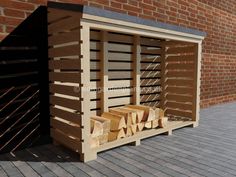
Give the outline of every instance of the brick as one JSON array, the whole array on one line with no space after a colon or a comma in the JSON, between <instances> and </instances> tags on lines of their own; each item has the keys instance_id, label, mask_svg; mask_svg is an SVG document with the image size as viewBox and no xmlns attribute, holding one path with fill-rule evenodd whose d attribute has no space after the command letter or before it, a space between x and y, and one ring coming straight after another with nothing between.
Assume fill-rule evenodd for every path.
<instances>
[{"instance_id":1,"label":"brick","mask_svg":"<svg viewBox=\"0 0 236 177\"><path fill-rule=\"evenodd\" d=\"M0 7L7 8L11 8L21 10L19 9L24 10L32 11L36 8L35 7L34 5L30 3L17 1L9 0L1 0L0 3Z\"/></svg>"},{"instance_id":2,"label":"brick","mask_svg":"<svg viewBox=\"0 0 236 177\"><path fill-rule=\"evenodd\" d=\"M123 9L129 11L136 12L137 13L141 13L142 9L141 11L141 8L135 7L127 4L123 4Z\"/></svg>"},{"instance_id":3,"label":"brick","mask_svg":"<svg viewBox=\"0 0 236 177\"><path fill-rule=\"evenodd\" d=\"M25 18L25 12L23 11L16 10L12 9L4 8L4 15L7 16L21 18Z\"/></svg>"}]
</instances>

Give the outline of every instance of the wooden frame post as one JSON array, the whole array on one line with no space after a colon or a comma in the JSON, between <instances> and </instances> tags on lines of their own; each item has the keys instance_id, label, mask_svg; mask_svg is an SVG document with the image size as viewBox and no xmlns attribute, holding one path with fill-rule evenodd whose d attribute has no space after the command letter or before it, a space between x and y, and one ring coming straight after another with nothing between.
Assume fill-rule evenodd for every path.
<instances>
[{"instance_id":1,"label":"wooden frame post","mask_svg":"<svg viewBox=\"0 0 236 177\"><path fill-rule=\"evenodd\" d=\"M107 31L102 31L101 40L101 59L100 57L101 63L101 90L101 106L102 112L107 112L108 110L108 41L107 37L108 37Z\"/></svg>"},{"instance_id":2,"label":"wooden frame post","mask_svg":"<svg viewBox=\"0 0 236 177\"><path fill-rule=\"evenodd\" d=\"M81 29L81 71L82 69L81 78L81 113L82 111L81 119L81 123L83 127L83 131L82 135L83 143L81 156L81 160L85 162L88 161L93 160L97 158L97 154L90 149L90 145L89 141L90 137L90 90L90 41L90 29L88 26L84 25L81 23L82 28Z\"/></svg>"},{"instance_id":3,"label":"wooden frame post","mask_svg":"<svg viewBox=\"0 0 236 177\"><path fill-rule=\"evenodd\" d=\"M140 103L140 80L141 74L140 70L141 60L141 51L140 40L140 36L136 36L138 35L134 36L133 54L133 63L134 69L133 73L134 83L133 94L134 92L133 99L133 103L137 105L141 104Z\"/></svg>"}]
</instances>

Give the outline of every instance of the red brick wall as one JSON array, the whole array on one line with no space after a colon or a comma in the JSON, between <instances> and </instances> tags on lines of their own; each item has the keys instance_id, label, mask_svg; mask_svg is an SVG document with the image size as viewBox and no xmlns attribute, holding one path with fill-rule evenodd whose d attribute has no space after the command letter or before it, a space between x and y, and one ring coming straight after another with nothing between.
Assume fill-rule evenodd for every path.
<instances>
[{"instance_id":1,"label":"red brick wall","mask_svg":"<svg viewBox=\"0 0 236 177\"><path fill-rule=\"evenodd\" d=\"M203 53L201 87L201 107L206 107L214 104L236 100L236 5L235 0L59 0L62 2L82 3L88 5L111 10L127 14L160 21L198 29L207 32L207 36L203 44ZM47 0L0 0L0 40L33 11L40 4L46 5Z\"/></svg>"}]
</instances>

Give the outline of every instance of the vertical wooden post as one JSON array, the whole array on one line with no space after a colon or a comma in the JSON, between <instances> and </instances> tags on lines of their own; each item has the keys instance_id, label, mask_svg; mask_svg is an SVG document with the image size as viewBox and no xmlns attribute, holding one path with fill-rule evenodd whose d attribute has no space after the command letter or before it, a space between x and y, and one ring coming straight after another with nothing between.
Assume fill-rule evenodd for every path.
<instances>
[{"instance_id":1,"label":"vertical wooden post","mask_svg":"<svg viewBox=\"0 0 236 177\"><path fill-rule=\"evenodd\" d=\"M134 90L133 97L133 103L137 105L141 104L140 103L140 79L141 75L140 71L141 59L141 51L140 40L140 36L134 36L133 54L133 64L134 68L133 75L134 80L133 87L134 85L133 92Z\"/></svg>"},{"instance_id":2,"label":"vertical wooden post","mask_svg":"<svg viewBox=\"0 0 236 177\"><path fill-rule=\"evenodd\" d=\"M83 143L81 155L81 160L85 162L91 160L96 159L96 153L91 151L89 147L90 147L89 140L90 136L90 106L89 108L90 102L90 27L85 24L82 25L81 34L81 71L82 69L81 78L81 123L83 128L82 135Z\"/></svg>"},{"instance_id":3,"label":"vertical wooden post","mask_svg":"<svg viewBox=\"0 0 236 177\"><path fill-rule=\"evenodd\" d=\"M197 122L195 123L197 124L193 126L197 126L198 124L199 119L200 103L200 83L201 71L201 67L202 49L202 42L198 42L200 43L195 44L195 54L196 56L194 62L195 67L194 68L194 81L193 98L193 121Z\"/></svg>"},{"instance_id":4,"label":"vertical wooden post","mask_svg":"<svg viewBox=\"0 0 236 177\"><path fill-rule=\"evenodd\" d=\"M101 59L100 57L101 63L101 97L101 104L102 112L104 112L108 111L108 41L107 36L108 38L108 32L106 31L102 31L101 38L101 49L100 54L101 52Z\"/></svg>"},{"instance_id":5,"label":"vertical wooden post","mask_svg":"<svg viewBox=\"0 0 236 177\"><path fill-rule=\"evenodd\" d=\"M162 50L161 55L161 74L160 72L161 76L161 89L162 87L160 97L161 100L160 105L160 109L161 107L164 111L165 110L165 106L166 98L165 100L166 94L165 96L166 92L165 94L166 84L166 60L165 62L166 58L166 48L165 41L162 41L161 48L162 46L161 52Z\"/></svg>"}]
</instances>

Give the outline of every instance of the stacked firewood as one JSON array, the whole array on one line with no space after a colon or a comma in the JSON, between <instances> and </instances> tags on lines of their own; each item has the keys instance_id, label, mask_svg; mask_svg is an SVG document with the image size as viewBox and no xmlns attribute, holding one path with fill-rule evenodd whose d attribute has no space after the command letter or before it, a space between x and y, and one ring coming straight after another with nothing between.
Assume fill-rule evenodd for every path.
<instances>
[{"instance_id":1,"label":"stacked firewood","mask_svg":"<svg viewBox=\"0 0 236 177\"><path fill-rule=\"evenodd\" d=\"M96 147L107 142L116 140L134 135L138 132L142 131L145 129L153 129L158 127L162 128L166 127L168 122L168 118L164 116L164 111L159 108L153 108L148 106L138 105L127 105L122 107L110 108L109 112L105 112L100 116L102 117L96 116L91 117L91 147Z\"/></svg>"}]
</instances>

